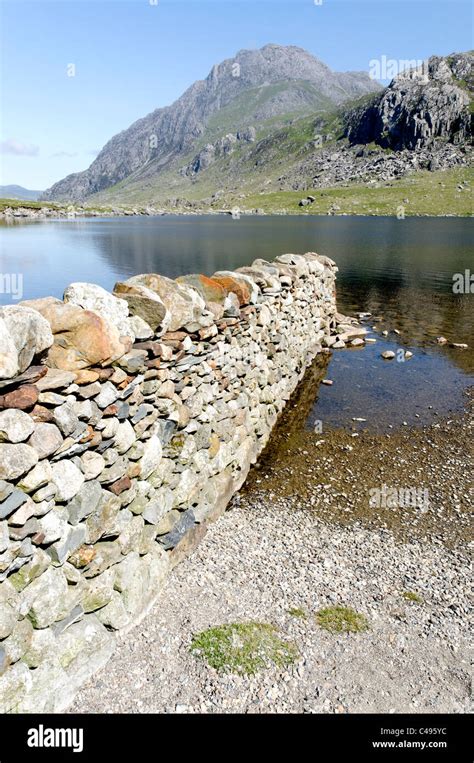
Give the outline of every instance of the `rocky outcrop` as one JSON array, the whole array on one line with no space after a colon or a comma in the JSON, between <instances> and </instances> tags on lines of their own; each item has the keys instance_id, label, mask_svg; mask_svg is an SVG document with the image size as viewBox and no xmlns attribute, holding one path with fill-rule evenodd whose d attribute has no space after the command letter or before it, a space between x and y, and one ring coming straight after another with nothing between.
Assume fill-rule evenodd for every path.
<instances>
[{"instance_id":1,"label":"rocky outcrop","mask_svg":"<svg viewBox=\"0 0 474 763\"><path fill-rule=\"evenodd\" d=\"M168 572L193 549L245 480L248 470L266 444L278 416L308 366L336 330L335 265L330 259L310 253L280 256L272 263L257 259L250 267L218 274L213 279L195 274L173 282L154 273L135 277L129 281L158 298L163 318L149 339L136 341L117 358L105 357L111 350L95 352L110 335L107 323L126 321L125 306L93 285L74 284L66 290L67 303L48 298L17 310L35 313L49 325L54 342L40 363L0 383L0 712L50 712L63 710L71 701L77 688L111 656L118 634L136 624L156 600ZM75 339L81 340L80 368L69 369L69 356ZM68 354L63 368L56 367L59 349ZM88 350L80 335L85 326L89 337ZM220 306L221 314L215 319L211 306Z\"/></svg>"},{"instance_id":2,"label":"rocky outcrop","mask_svg":"<svg viewBox=\"0 0 474 763\"><path fill-rule=\"evenodd\" d=\"M349 113L346 119L346 134L351 144L366 144L374 142L383 147L399 151L408 149L412 151L434 147L438 140L458 145L468 143L472 136L472 119L470 105L473 94L473 54L467 53L454 55L446 58L433 56L422 66L402 73L394 79L383 93L374 97L372 104Z\"/></svg>"},{"instance_id":3,"label":"rocky outcrop","mask_svg":"<svg viewBox=\"0 0 474 763\"><path fill-rule=\"evenodd\" d=\"M240 109L245 120L254 115L259 120L297 111L301 108L299 89L291 87L292 83L303 82L307 94L308 84L313 88L312 105L337 104L379 89L379 85L369 78L368 73L335 73L305 50L291 46L268 45L259 50L242 50L234 57L214 66L205 80L196 82L171 106L154 111L111 139L86 171L68 176L51 187L41 198L47 200L82 200L123 180L133 173L135 179L141 171L146 176L160 173L174 159L189 152L205 132L209 119L237 98L260 88L259 103L265 102L267 108L252 109L248 115ZM271 88L278 84L281 91L281 84L290 84L284 99ZM245 131L248 121L238 127ZM308 113L308 103L304 112Z\"/></svg>"},{"instance_id":4,"label":"rocky outcrop","mask_svg":"<svg viewBox=\"0 0 474 763\"><path fill-rule=\"evenodd\" d=\"M256 139L256 131L254 127L250 127L246 129L236 133L238 134L229 133L224 136L212 144L207 144L194 158L191 163L181 169L180 174L188 176L193 176L212 165L217 159L231 155L239 142L246 143L253 143Z\"/></svg>"}]
</instances>

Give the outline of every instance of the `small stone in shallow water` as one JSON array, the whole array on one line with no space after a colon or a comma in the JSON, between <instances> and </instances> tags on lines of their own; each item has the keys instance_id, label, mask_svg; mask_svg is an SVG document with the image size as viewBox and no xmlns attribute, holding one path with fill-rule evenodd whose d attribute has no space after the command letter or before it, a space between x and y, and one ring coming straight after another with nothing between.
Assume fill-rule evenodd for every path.
<instances>
[{"instance_id":1,"label":"small stone in shallow water","mask_svg":"<svg viewBox=\"0 0 474 763\"><path fill-rule=\"evenodd\" d=\"M395 356L395 352L388 350L381 353L381 357L385 359L393 359Z\"/></svg>"},{"instance_id":2,"label":"small stone in shallow water","mask_svg":"<svg viewBox=\"0 0 474 763\"><path fill-rule=\"evenodd\" d=\"M454 343L454 342L449 345L453 348L460 349L468 349L468 344L464 343Z\"/></svg>"},{"instance_id":3,"label":"small stone in shallow water","mask_svg":"<svg viewBox=\"0 0 474 763\"><path fill-rule=\"evenodd\" d=\"M442 345L446 344L448 340L443 336L437 337L437 340L436 340L438 344Z\"/></svg>"},{"instance_id":4,"label":"small stone in shallow water","mask_svg":"<svg viewBox=\"0 0 474 763\"><path fill-rule=\"evenodd\" d=\"M333 381L329 379L323 379L321 383L324 385L331 386L333 385Z\"/></svg>"}]
</instances>

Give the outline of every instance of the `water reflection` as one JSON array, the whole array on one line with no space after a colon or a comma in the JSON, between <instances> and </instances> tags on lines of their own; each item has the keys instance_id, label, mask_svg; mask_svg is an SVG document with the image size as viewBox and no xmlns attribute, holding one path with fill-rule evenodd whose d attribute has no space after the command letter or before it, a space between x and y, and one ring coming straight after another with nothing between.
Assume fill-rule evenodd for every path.
<instances>
[{"instance_id":1,"label":"water reflection","mask_svg":"<svg viewBox=\"0 0 474 763\"><path fill-rule=\"evenodd\" d=\"M165 216L156 218L101 218L21 223L0 227L1 273L24 273L25 299L52 294L59 297L71 281L93 281L111 290L115 281L140 272L158 272L171 277L191 272L211 274L218 269L229 269L250 263L257 256L271 261L278 253L316 251L336 259L340 270L338 280L338 303L342 312L368 311L383 318L381 329L397 328L401 332L399 341L414 346L430 347L430 352L439 353L465 372L474 372L474 352L434 346L433 342L438 335L474 346L474 295L452 295L452 275L471 266L472 220L451 218L409 218L402 221L394 218L308 217L245 217L235 220L230 216ZM9 295L0 294L0 303L9 303Z\"/></svg>"}]
</instances>

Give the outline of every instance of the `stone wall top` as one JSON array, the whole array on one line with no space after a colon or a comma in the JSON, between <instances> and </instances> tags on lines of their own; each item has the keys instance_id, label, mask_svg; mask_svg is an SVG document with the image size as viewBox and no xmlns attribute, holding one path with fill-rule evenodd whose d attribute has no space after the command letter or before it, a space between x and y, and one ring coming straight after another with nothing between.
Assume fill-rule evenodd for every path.
<instances>
[{"instance_id":1,"label":"stone wall top","mask_svg":"<svg viewBox=\"0 0 474 763\"><path fill-rule=\"evenodd\" d=\"M84 372L93 367L105 368L116 365L132 371L140 366L141 349L133 348L135 342L159 339L171 332L182 331L205 338L220 321L240 319L242 307L259 303L266 295L277 294L303 274L321 272L324 267L335 270L335 263L328 258L313 253L281 255L272 263L257 258L250 267L242 267L234 271L218 271L211 278L201 274L184 275L174 280L154 273L136 275L116 284L112 294L94 283L74 283L65 288L63 300L49 296L0 307L0 383L12 380L19 382L33 381L40 369L23 376L32 365L75 373L84 378Z\"/></svg>"}]
</instances>

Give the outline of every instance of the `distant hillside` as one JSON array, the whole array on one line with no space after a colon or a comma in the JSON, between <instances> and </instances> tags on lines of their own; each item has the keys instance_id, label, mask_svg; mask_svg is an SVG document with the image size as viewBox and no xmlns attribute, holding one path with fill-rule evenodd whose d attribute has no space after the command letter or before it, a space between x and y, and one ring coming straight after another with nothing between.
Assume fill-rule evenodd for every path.
<instances>
[{"instance_id":1,"label":"distant hillside","mask_svg":"<svg viewBox=\"0 0 474 763\"><path fill-rule=\"evenodd\" d=\"M268 45L259 50L242 50L233 58L214 66L205 80L196 82L171 106L156 110L110 140L87 170L71 175L57 183L44 194L43 199L80 201L122 182L141 182L144 189L158 182L162 173L173 167L178 169L196 154L217 142L217 153L229 154L235 141L254 142L253 128L260 135L282 127L298 117L324 111L365 94L379 91L381 87L364 72L336 73L305 50L291 46ZM204 156L201 166L207 162Z\"/></svg>"},{"instance_id":2,"label":"distant hillside","mask_svg":"<svg viewBox=\"0 0 474 763\"><path fill-rule=\"evenodd\" d=\"M194 84L169 110L159 110L111 140L86 172L66 178L47 192L43 198L62 200L74 199L91 205L146 206L185 211L240 207L266 208L265 198L272 194L315 190L354 184L365 185L398 183L401 178L425 171L467 170L472 162L473 53L462 53L430 58L420 69L403 72L384 89L362 74L337 74L302 49L268 46L260 51L243 51L234 59L214 68L206 81ZM138 157L153 128L158 144L154 154L147 159ZM242 82L234 89L231 71L237 61ZM173 138L168 133L170 119L175 120L176 133ZM446 200L445 213L449 213L454 202ZM206 117L196 121L197 110Z\"/></svg>"},{"instance_id":3,"label":"distant hillside","mask_svg":"<svg viewBox=\"0 0 474 763\"><path fill-rule=\"evenodd\" d=\"M30 190L18 185L4 185L0 187L0 198L7 198L25 200L34 201L40 198L43 191L39 190Z\"/></svg>"}]
</instances>

